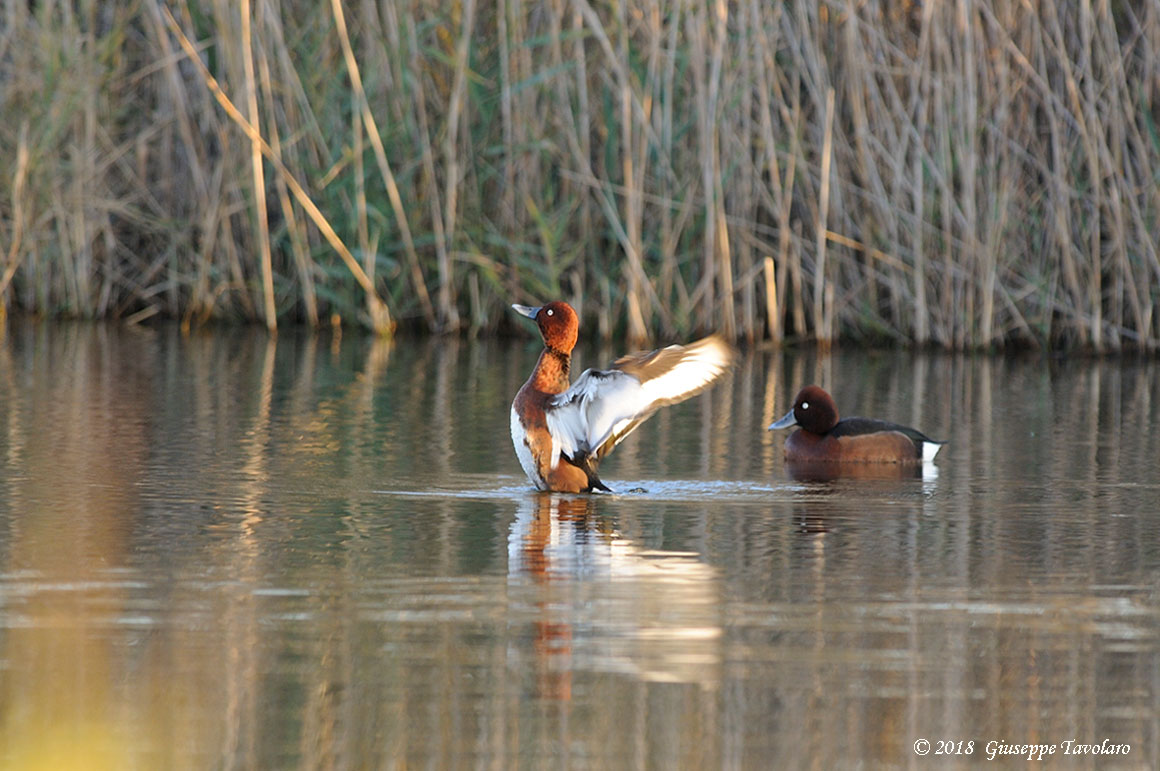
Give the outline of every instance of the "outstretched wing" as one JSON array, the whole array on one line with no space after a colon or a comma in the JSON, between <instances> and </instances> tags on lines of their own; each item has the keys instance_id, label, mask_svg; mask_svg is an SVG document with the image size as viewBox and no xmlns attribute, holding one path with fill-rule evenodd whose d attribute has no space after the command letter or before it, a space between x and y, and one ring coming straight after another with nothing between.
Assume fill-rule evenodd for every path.
<instances>
[{"instance_id":1,"label":"outstretched wing","mask_svg":"<svg viewBox=\"0 0 1160 771\"><path fill-rule=\"evenodd\" d=\"M621 357L607 370L586 370L568 390L552 398L545 411L549 430L560 452L572 458L588 456L602 457L660 407L682 401L705 389L730 366L734 350L721 338L714 335L685 346L675 345L647 353Z\"/></svg>"}]
</instances>

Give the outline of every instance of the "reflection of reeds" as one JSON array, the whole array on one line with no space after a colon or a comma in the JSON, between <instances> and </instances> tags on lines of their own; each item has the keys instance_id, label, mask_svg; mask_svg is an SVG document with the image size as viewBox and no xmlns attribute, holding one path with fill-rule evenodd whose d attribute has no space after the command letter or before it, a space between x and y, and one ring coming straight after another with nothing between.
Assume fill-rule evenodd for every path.
<instances>
[{"instance_id":1,"label":"reflection of reeds","mask_svg":"<svg viewBox=\"0 0 1160 771\"><path fill-rule=\"evenodd\" d=\"M985 732L1068 734L1082 714L1114 713L1116 739L1154 754L1154 666L1155 619L1151 465L1160 452L1160 433L1117 429L1160 422L1157 362L1041 366L1037 359L748 353L720 388L649 420L613 458L617 479L750 480L762 492L736 501L540 496L526 490L514 456L494 446L508 425L504 405L526 376L537 351L520 345L398 345L348 336L330 349L319 336L282 333L275 347L262 334L177 336L171 328L143 334L82 325L56 327L17 323L0 344L0 527L1 624L0 767L218 767L440 765L517 766L559 760L562 745L587 765L612 765L639 752L667 767L764 766L772 746L832 768L872 755L891 763L919 731L954 723ZM802 382L833 386L843 410L894 417L952 435L940 478L964 496L897 494L887 486L784 488L781 433L763 431ZM1035 408L1012 413L999 405L1030 393ZM836 738L802 746L821 724ZM588 347L586 362L609 360Z\"/></svg>"},{"instance_id":2,"label":"reflection of reeds","mask_svg":"<svg viewBox=\"0 0 1160 771\"><path fill-rule=\"evenodd\" d=\"M476 2L387 4L253 0L240 6L215 0L146 1L110 10L88 3L12 8L0 30L0 153L17 161L0 175L0 295L4 305L56 315L255 319L360 319L385 329L393 318L434 330L497 326L511 298L585 297L585 314L636 340L712 327L745 337L898 340L958 349L1003 343L1108 347L1160 345L1160 260L1154 235L1160 216L1160 144L1156 133L1160 7L1147 0L1069 8L1059 3L878 4L564 0L479 6Z\"/></svg>"}]
</instances>

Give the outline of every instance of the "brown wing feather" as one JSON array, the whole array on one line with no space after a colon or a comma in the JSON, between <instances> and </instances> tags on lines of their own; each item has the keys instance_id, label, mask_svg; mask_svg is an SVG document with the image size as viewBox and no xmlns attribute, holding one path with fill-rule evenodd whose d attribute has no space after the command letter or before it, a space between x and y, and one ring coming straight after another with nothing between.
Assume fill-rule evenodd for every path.
<instances>
[{"instance_id":1,"label":"brown wing feather","mask_svg":"<svg viewBox=\"0 0 1160 771\"><path fill-rule=\"evenodd\" d=\"M642 384L670 373L685 360L698 356L705 349L716 348L724 362L722 369L728 369L736 353L720 335L714 334L684 346L675 345L651 351L622 356L613 363L612 368L620 370L637 378ZM593 454L598 460L604 457L619 443L660 408L683 401L704 391L716 381L715 376L695 388L667 398L659 398L650 403L649 407L626 424L624 428L613 433Z\"/></svg>"}]
</instances>

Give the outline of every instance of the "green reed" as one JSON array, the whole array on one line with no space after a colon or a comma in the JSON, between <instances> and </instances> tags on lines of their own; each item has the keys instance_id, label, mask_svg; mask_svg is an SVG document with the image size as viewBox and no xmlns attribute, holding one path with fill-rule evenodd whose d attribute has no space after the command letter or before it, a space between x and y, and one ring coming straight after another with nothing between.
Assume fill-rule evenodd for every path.
<instances>
[{"instance_id":1,"label":"green reed","mask_svg":"<svg viewBox=\"0 0 1160 771\"><path fill-rule=\"evenodd\" d=\"M740 339L899 342L953 349L1016 345L1109 348L1160 348L1160 133L1160 0L1113 3L895 3L642 0L629 4L592 0L308 3L301 0L138 0L120 4L74 1L6 4L0 29L0 232L0 307L49 316L250 320L266 323L354 321L387 332L397 323L436 332L491 331L511 324L507 303L565 297L601 330L642 343L714 328Z\"/></svg>"}]
</instances>

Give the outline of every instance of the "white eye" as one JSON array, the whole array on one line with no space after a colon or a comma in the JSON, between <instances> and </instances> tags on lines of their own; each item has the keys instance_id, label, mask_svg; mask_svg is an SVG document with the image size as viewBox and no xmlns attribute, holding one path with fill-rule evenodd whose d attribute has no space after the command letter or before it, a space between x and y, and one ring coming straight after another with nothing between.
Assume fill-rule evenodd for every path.
<instances>
[{"instance_id":1,"label":"white eye","mask_svg":"<svg viewBox=\"0 0 1160 771\"><path fill-rule=\"evenodd\" d=\"M809 408L809 403L807 402L803 402L800 407L804 410Z\"/></svg>"},{"instance_id":2,"label":"white eye","mask_svg":"<svg viewBox=\"0 0 1160 771\"><path fill-rule=\"evenodd\" d=\"M550 316L554 315L554 311L552 309L548 309L546 312L546 315Z\"/></svg>"}]
</instances>

